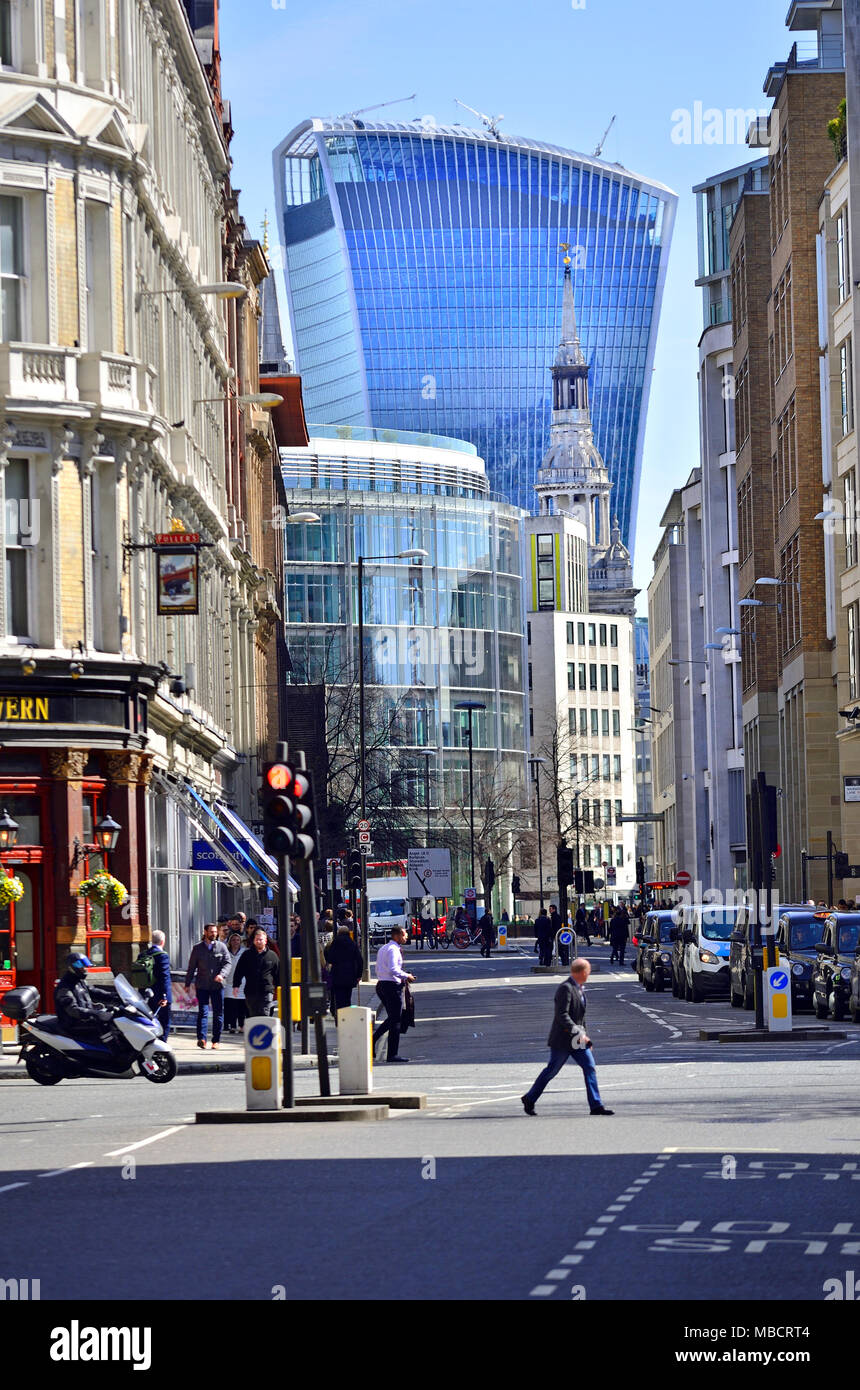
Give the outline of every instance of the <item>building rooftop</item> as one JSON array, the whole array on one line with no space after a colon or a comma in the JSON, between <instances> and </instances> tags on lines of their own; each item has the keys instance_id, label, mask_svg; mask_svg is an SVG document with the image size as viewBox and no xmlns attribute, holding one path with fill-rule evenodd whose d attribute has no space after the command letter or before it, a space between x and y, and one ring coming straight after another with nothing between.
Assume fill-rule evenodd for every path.
<instances>
[{"instance_id":1,"label":"building rooftop","mask_svg":"<svg viewBox=\"0 0 860 1390\"><path fill-rule=\"evenodd\" d=\"M418 120L407 122L366 121L356 118L310 118L299 124L278 147L275 154L276 159L288 156L310 158L316 154L316 135L320 133L351 135L406 135L431 139L435 138L468 140L491 147L552 156L575 163L593 166L617 177L624 176L649 189L674 199L677 195L667 186L628 169L624 166L545 142L502 132L496 137L488 131L457 124L447 125L426 125Z\"/></svg>"}]
</instances>

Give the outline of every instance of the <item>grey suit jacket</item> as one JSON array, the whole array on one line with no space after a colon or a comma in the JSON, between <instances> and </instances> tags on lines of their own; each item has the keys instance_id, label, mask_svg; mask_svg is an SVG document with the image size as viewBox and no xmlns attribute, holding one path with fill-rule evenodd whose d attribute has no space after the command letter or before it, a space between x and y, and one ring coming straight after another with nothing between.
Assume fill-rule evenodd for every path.
<instances>
[{"instance_id":1,"label":"grey suit jacket","mask_svg":"<svg viewBox=\"0 0 860 1390\"><path fill-rule=\"evenodd\" d=\"M584 1022L586 1009L585 996L571 978L567 978L558 988L555 995L555 1015L548 1039L548 1046L554 1050L572 1050L573 1041L585 1034Z\"/></svg>"}]
</instances>

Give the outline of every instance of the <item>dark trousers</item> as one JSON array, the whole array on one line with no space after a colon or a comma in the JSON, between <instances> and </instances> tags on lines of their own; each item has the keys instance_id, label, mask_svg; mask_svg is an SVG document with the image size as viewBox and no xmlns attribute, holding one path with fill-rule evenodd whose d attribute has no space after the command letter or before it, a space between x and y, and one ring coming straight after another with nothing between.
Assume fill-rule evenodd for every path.
<instances>
[{"instance_id":1,"label":"dark trousers","mask_svg":"<svg viewBox=\"0 0 860 1390\"><path fill-rule=\"evenodd\" d=\"M274 994L256 995L248 994L246 990L246 998L245 1002L248 1010L247 1017L267 1017L271 1016L275 999Z\"/></svg>"},{"instance_id":2,"label":"dark trousers","mask_svg":"<svg viewBox=\"0 0 860 1390\"><path fill-rule=\"evenodd\" d=\"M551 937L543 937L538 939L539 953L539 965L549 967L552 961L553 943Z\"/></svg>"},{"instance_id":3,"label":"dark trousers","mask_svg":"<svg viewBox=\"0 0 860 1390\"><path fill-rule=\"evenodd\" d=\"M156 1011L156 1017L162 1028L162 1040L166 1041L169 1035L171 1024L171 1006L169 1003Z\"/></svg>"},{"instance_id":4,"label":"dark trousers","mask_svg":"<svg viewBox=\"0 0 860 1390\"><path fill-rule=\"evenodd\" d=\"M482 934L482 943L480 953L482 957L490 958L491 954L491 948L494 943L494 937Z\"/></svg>"},{"instance_id":5,"label":"dark trousers","mask_svg":"<svg viewBox=\"0 0 860 1390\"><path fill-rule=\"evenodd\" d=\"M418 949L423 950L425 938L430 949L436 949L438 946L435 930L435 921L425 919L421 919L420 937L418 944Z\"/></svg>"},{"instance_id":6,"label":"dark trousers","mask_svg":"<svg viewBox=\"0 0 860 1390\"><path fill-rule=\"evenodd\" d=\"M612 963L617 959L621 965L625 964L625 956L627 945L626 941L619 944L611 943L610 963Z\"/></svg>"},{"instance_id":7,"label":"dark trousers","mask_svg":"<svg viewBox=\"0 0 860 1390\"><path fill-rule=\"evenodd\" d=\"M551 1050L549 1063L541 1072L525 1097L533 1106L548 1084L560 1072L567 1061L571 1060L580 1066L583 1072L590 1110L602 1109L602 1102L599 1091L592 1051L590 1047L586 1049L570 1050Z\"/></svg>"},{"instance_id":8,"label":"dark trousers","mask_svg":"<svg viewBox=\"0 0 860 1390\"><path fill-rule=\"evenodd\" d=\"M244 999L237 999L225 996L224 1008L225 1014L225 1026L229 1029L240 1029L246 1017L246 1003Z\"/></svg>"},{"instance_id":9,"label":"dark trousers","mask_svg":"<svg viewBox=\"0 0 860 1390\"><path fill-rule=\"evenodd\" d=\"M212 1012L212 1039L213 1043L220 1041L223 1026L224 996L223 988L206 989L197 987L197 995L199 1007L197 1026L197 1034L198 1040L206 1040L208 1029L210 1007Z\"/></svg>"},{"instance_id":10,"label":"dark trousers","mask_svg":"<svg viewBox=\"0 0 860 1390\"><path fill-rule=\"evenodd\" d=\"M331 1000L331 1010L336 1023L337 1021L337 1013L339 1009L350 1007L352 1003L352 997L354 986L350 985L338 985L334 984L330 986Z\"/></svg>"},{"instance_id":11,"label":"dark trousers","mask_svg":"<svg viewBox=\"0 0 860 1390\"><path fill-rule=\"evenodd\" d=\"M400 1020L402 1012L402 986L393 981L381 981L377 983L376 991L386 1010L386 1019L375 1031L373 1036L374 1050L378 1041L387 1033L388 1037L387 1060L390 1061L398 1055L400 1031Z\"/></svg>"}]
</instances>

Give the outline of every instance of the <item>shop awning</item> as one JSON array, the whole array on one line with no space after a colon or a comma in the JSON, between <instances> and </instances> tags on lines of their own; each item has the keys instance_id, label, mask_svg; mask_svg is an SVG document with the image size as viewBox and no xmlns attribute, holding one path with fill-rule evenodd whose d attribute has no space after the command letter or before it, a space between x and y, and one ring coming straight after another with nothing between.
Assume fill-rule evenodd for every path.
<instances>
[{"instance_id":1,"label":"shop awning","mask_svg":"<svg viewBox=\"0 0 860 1390\"><path fill-rule=\"evenodd\" d=\"M266 852L261 841L237 814L222 802L216 802L215 805L218 813L231 828L238 843L243 845L247 851L261 863L263 870L273 883L277 883L278 871L277 861ZM290 891L294 894L298 894L299 886L290 876L288 879Z\"/></svg>"},{"instance_id":2,"label":"shop awning","mask_svg":"<svg viewBox=\"0 0 860 1390\"><path fill-rule=\"evenodd\" d=\"M191 789L185 784L175 783L157 769L153 769L153 783L157 789L171 799L196 832L218 855L227 866L226 871L217 875L239 887L259 887L261 880L260 872L255 869L252 875L240 858L232 853L228 847L221 843L203 816L199 814L199 809L196 803L200 798L192 800ZM205 802L201 802L202 808L208 812Z\"/></svg>"}]
</instances>

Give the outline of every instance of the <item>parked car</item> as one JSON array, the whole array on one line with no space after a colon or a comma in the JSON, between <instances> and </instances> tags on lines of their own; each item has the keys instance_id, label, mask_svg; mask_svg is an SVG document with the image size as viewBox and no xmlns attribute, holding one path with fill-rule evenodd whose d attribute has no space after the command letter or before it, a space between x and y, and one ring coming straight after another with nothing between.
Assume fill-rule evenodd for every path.
<instances>
[{"instance_id":1,"label":"parked car","mask_svg":"<svg viewBox=\"0 0 860 1390\"><path fill-rule=\"evenodd\" d=\"M851 1019L853 1023L860 1023L860 949L855 954L855 958L852 967L848 1006Z\"/></svg>"},{"instance_id":2,"label":"parked car","mask_svg":"<svg viewBox=\"0 0 860 1390\"><path fill-rule=\"evenodd\" d=\"M754 921L752 911L746 906L739 911L735 926L730 938L729 963L729 995L731 1007L752 1010L755 1005L755 975L753 955L754 934Z\"/></svg>"},{"instance_id":3,"label":"parked car","mask_svg":"<svg viewBox=\"0 0 860 1390\"><path fill-rule=\"evenodd\" d=\"M684 948L682 981L685 999L692 1002L703 1002L706 997L729 994L729 961L730 939L735 928L739 912L749 910L732 905L704 904L682 908L679 934Z\"/></svg>"},{"instance_id":4,"label":"parked car","mask_svg":"<svg viewBox=\"0 0 860 1390\"><path fill-rule=\"evenodd\" d=\"M852 973L860 940L860 912L842 913L830 913L824 921L822 935L815 948L818 956L812 975L813 1007L817 1018L823 1019L830 1015L836 1021L843 1019L848 1011L852 987Z\"/></svg>"},{"instance_id":5,"label":"parked car","mask_svg":"<svg viewBox=\"0 0 860 1390\"><path fill-rule=\"evenodd\" d=\"M807 907L782 907L778 921L777 942L781 964L789 971L792 991L792 1008L794 1012L813 1009L813 990L812 985L813 971L818 959L815 946L822 938L822 930L827 917L827 913L818 913Z\"/></svg>"},{"instance_id":6,"label":"parked car","mask_svg":"<svg viewBox=\"0 0 860 1390\"><path fill-rule=\"evenodd\" d=\"M646 917L642 933L643 943L641 980L647 992L662 992L671 981L672 973L672 946L678 931L676 909L666 910L653 910Z\"/></svg>"}]
</instances>

